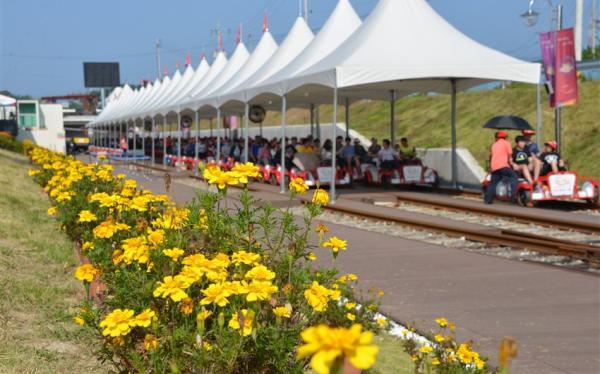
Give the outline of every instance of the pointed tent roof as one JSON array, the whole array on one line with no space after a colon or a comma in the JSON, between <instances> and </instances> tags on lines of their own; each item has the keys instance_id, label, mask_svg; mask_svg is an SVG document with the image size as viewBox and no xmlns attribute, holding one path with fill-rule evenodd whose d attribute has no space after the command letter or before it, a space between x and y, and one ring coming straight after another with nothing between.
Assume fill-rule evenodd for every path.
<instances>
[{"instance_id":1,"label":"pointed tent roof","mask_svg":"<svg viewBox=\"0 0 600 374\"><path fill-rule=\"evenodd\" d=\"M132 101L127 105L127 109L126 112L123 112L122 115L126 115L127 113L134 112L134 108L135 108L139 105L141 105L146 99L152 95L153 90L155 86L151 85L153 84L148 84L141 90L140 91Z\"/></svg>"},{"instance_id":2,"label":"pointed tent roof","mask_svg":"<svg viewBox=\"0 0 600 374\"><path fill-rule=\"evenodd\" d=\"M186 109L194 109L191 105L191 99L202 93L205 88L218 76L227 63L227 59L223 51L219 51L212 64L210 68L203 78L190 91L187 96L183 98L180 102L176 104L179 110Z\"/></svg>"},{"instance_id":3,"label":"pointed tent roof","mask_svg":"<svg viewBox=\"0 0 600 374\"><path fill-rule=\"evenodd\" d=\"M316 63L329 53L334 50L357 30L361 26L362 22L352 6L349 0L340 0L326 22L310 44L289 64L264 82L256 89L249 90L249 99L259 93L269 92L281 96L287 92L287 80L302 71L310 67Z\"/></svg>"},{"instance_id":4,"label":"pointed tent roof","mask_svg":"<svg viewBox=\"0 0 600 374\"><path fill-rule=\"evenodd\" d=\"M138 113L142 111L148 104L148 103L153 101L163 93L168 87L171 82L171 77L167 76L155 84L152 90L151 95L148 96L146 100L140 102L133 108L128 105L124 105L127 107L118 114L118 120L124 121L130 119L125 117L130 113Z\"/></svg>"},{"instance_id":5,"label":"pointed tent roof","mask_svg":"<svg viewBox=\"0 0 600 374\"><path fill-rule=\"evenodd\" d=\"M203 91L203 92L192 99L194 106L199 107L202 105L202 100L208 97L219 90L221 86L234 76L245 64L247 62L250 55L248 51L243 43L239 43L227 64L222 70L218 77L215 78Z\"/></svg>"},{"instance_id":6,"label":"pointed tent roof","mask_svg":"<svg viewBox=\"0 0 600 374\"><path fill-rule=\"evenodd\" d=\"M376 7L358 30L333 52L316 64L300 73L289 81L288 90L307 85L360 89L365 98L387 89L396 89L402 91L434 91L449 93L451 89L449 79L456 79L458 91L488 81L500 80L539 83L540 64L522 61L485 46L463 34L444 19L424 0L380 0Z\"/></svg>"},{"instance_id":7,"label":"pointed tent roof","mask_svg":"<svg viewBox=\"0 0 600 374\"><path fill-rule=\"evenodd\" d=\"M187 96L190 92L203 78L209 70L210 66L203 56L200 63L197 67L193 76L187 84L183 87L179 91L163 108L159 108L161 114L166 115L169 111L177 109L177 103L187 98Z\"/></svg>"},{"instance_id":8,"label":"pointed tent roof","mask_svg":"<svg viewBox=\"0 0 600 374\"><path fill-rule=\"evenodd\" d=\"M160 113L160 109L164 107L171 100L185 87L186 87L189 81L193 78L194 74L194 70L192 66L188 65L185 69L183 75L179 81L170 91L165 93L153 106L146 114L153 116Z\"/></svg>"},{"instance_id":9,"label":"pointed tent roof","mask_svg":"<svg viewBox=\"0 0 600 374\"><path fill-rule=\"evenodd\" d=\"M288 64L301 53L304 48L313 40L314 35L302 17L298 17L287 36L278 49L269 60L254 74L245 81L238 85L239 89L231 94L222 96L221 102L225 102L231 100L245 101L248 89L259 86L263 82L275 74Z\"/></svg>"},{"instance_id":10,"label":"pointed tent roof","mask_svg":"<svg viewBox=\"0 0 600 374\"><path fill-rule=\"evenodd\" d=\"M219 102L219 96L235 91L241 83L245 82L250 77L256 73L264 64L266 64L277 50L278 46L276 42L269 31L265 30L259 42L246 63L231 79L222 86L219 89L211 98L207 100L209 105L217 106Z\"/></svg>"},{"instance_id":11,"label":"pointed tent roof","mask_svg":"<svg viewBox=\"0 0 600 374\"><path fill-rule=\"evenodd\" d=\"M169 95L178 85L182 77L181 73L177 69L169 83L164 84L164 89L153 99L147 101L145 105L134 114L129 116L136 118L141 117L145 117L146 115L150 115L151 112L163 98Z\"/></svg>"},{"instance_id":12,"label":"pointed tent roof","mask_svg":"<svg viewBox=\"0 0 600 374\"><path fill-rule=\"evenodd\" d=\"M162 83L159 79L156 79L153 85L147 89L146 93L141 97L132 102L127 106L127 110L121 115L125 115L129 113L136 113L138 109L144 105L147 101L154 97L155 94L161 89Z\"/></svg>"},{"instance_id":13,"label":"pointed tent roof","mask_svg":"<svg viewBox=\"0 0 600 374\"><path fill-rule=\"evenodd\" d=\"M120 92L118 99L111 106L106 108L100 115L105 114L104 118L99 119L102 123L106 123L114 120L114 119L118 114L125 106L125 104L131 100L134 96L134 90L127 84L125 84Z\"/></svg>"}]
</instances>

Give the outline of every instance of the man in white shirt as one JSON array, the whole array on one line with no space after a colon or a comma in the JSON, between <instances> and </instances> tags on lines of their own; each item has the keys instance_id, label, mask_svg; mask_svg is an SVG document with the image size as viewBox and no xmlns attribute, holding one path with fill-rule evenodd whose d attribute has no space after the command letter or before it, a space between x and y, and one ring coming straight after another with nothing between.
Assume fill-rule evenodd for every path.
<instances>
[{"instance_id":1,"label":"man in white shirt","mask_svg":"<svg viewBox=\"0 0 600 374\"><path fill-rule=\"evenodd\" d=\"M383 148L378 151L378 157L381 163L381 167L385 169L395 169L398 167L398 163L399 153L391 147L391 142L386 138L383 142Z\"/></svg>"}]
</instances>

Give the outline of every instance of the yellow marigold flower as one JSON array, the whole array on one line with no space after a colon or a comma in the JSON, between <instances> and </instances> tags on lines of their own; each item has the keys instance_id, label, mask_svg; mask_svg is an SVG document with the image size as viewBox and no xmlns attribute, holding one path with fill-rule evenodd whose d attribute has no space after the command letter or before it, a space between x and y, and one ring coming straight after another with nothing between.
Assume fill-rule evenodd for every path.
<instances>
[{"instance_id":1,"label":"yellow marigold flower","mask_svg":"<svg viewBox=\"0 0 600 374\"><path fill-rule=\"evenodd\" d=\"M96 220L97 218L93 213L88 210L83 210L79 213L78 218L78 222L81 223L88 222L92 222Z\"/></svg>"},{"instance_id":2,"label":"yellow marigold flower","mask_svg":"<svg viewBox=\"0 0 600 374\"><path fill-rule=\"evenodd\" d=\"M247 293L246 300L249 302L269 300L272 294L278 290L278 287L274 285L269 281L253 281L245 286Z\"/></svg>"},{"instance_id":3,"label":"yellow marigold flower","mask_svg":"<svg viewBox=\"0 0 600 374\"><path fill-rule=\"evenodd\" d=\"M101 223L93 229L93 233L94 237L103 239L107 239L112 237L117 231L117 227L113 224L112 220L109 219Z\"/></svg>"},{"instance_id":4,"label":"yellow marigold flower","mask_svg":"<svg viewBox=\"0 0 600 374\"><path fill-rule=\"evenodd\" d=\"M319 374L328 374L336 361L340 362L346 357L354 367L365 371L374 365L379 348L371 344L373 337L373 332L362 332L362 326L358 324L354 324L350 329L342 328L331 328L325 325L319 325L315 327L309 327L301 333L301 337L305 344L298 348L297 358L302 359L312 356L310 363L312 369Z\"/></svg>"},{"instance_id":5,"label":"yellow marigold flower","mask_svg":"<svg viewBox=\"0 0 600 374\"><path fill-rule=\"evenodd\" d=\"M129 309L115 309L110 313L100 322L99 326L105 329L101 332L105 336L117 337L122 336L126 336L131 330L131 328L135 325L135 321L132 318L134 314L134 311Z\"/></svg>"},{"instance_id":6,"label":"yellow marigold flower","mask_svg":"<svg viewBox=\"0 0 600 374\"><path fill-rule=\"evenodd\" d=\"M455 332L456 327L455 323L449 323L448 325L451 331L451 332Z\"/></svg>"},{"instance_id":7,"label":"yellow marigold flower","mask_svg":"<svg viewBox=\"0 0 600 374\"><path fill-rule=\"evenodd\" d=\"M33 169L29 169L28 172L28 176L30 176L31 177L36 175L40 173L40 170Z\"/></svg>"},{"instance_id":8,"label":"yellow marigold flower","mask_svg":"<svg viewBox=\"0 0 600 374\"><path fill-rule=\"evenodd\" d=\"M249 178L255 178L259 177L260 173L260 169L251 162L245 163L236 163L232 169L232 174L238 179L239 183L243 184L247 184L249 182Z\"/></svg>"},{"instance_id":9,"label":"yellow marigold flower","mask_svg":"<svg viewBox=\"0 0 600 374\"><path fill-rule=\"evenodd\" d=\"M75 272L75 278L81 281L91 283L94 279L99 273L99 270L92 265L90 264L85 264L78 267Z\"/></svg>"},{"instance_id":10,"label":"yellow marigold flower","mask_svg":"<svg viewBox=\"0 0 600 374\"><path fill-rule=\"evenodd\" d=\"M310 261L316 261L317 259L317 257L313 252L309 252L307 256L307 259Z\"/></svg>"},{"instance_id":11,"label":"yellow marigold flower","mask_svg":"<svg viewBox=\"0 0 600 374\"><path fill-rule=\"evenodd\" d=\"M434 357L433 359L432 357L431 363L433 366L437 366L441 364L440 360L436 357Z\"/></svg>"},{"instance_id":12,"label":"yellow marigold flower","mask_svg":"<svg viewBox=\"0 0 600 374\"><path fill-rule=\"evenodd\" d=\"M260 259L260 255L256 253L247 252L242 250L243 251L238 251L232 254L232 261L234 264L238 264L253 265L258 263Z\"/></svg>"},{"instance_id":13,"label":"yellow marigold flower","mask_svg":"<svg viewBox=\"0 0 600 374\"><path fill-rule=\"evenodd\" d=\"M150 255L146 240L143 236L135 237L123 240L122 243L123 254L122 259L125 263L130 264L134 261L138 261L140 263L147 263Z\"/></svg>"},{"instance_id":14,"label":"yellow marigold flower","mask_svg":"<svg viewBox=\"0 0 600 374\"><path fill-rule=\"evenodd\" d=\"M445 327L448 326L448 321L445 317L435 318L436 323L441 327Z\"/></svg>"},{"instance_id":15,"label":"yellow marigold flower","mask_svg":"<svg viewBox=\"0 0 600 374\"><path fill-rule=\"evenodd\" d=\"M149 327L151 323L157 319L156 314L152 309L147 308L135 317L133 324L136 326L145 327Z\"/></svg>"},{"instance_id":16,"label":"yellow marigold flower","mask_svg":"<svg viewBox=\"0 0 600 374\"><path fill-rule=\"evenodd\" d=\"M124 260L123 255L123 251L118 249L116 250L114 250L111 257L112 261L115 266L120 264Z\"/></svg>"},{"instance_id":17,"label":"yellow marigold flower","mask_svg":"<svg viewBox=\"0 0 600 374\"><path fill-rule=\"evenodd\" d=\"M203 341L202 346L203 349L207 351L207 352L212 350L213 348L213 346L207 341Z\"/></svg>"},{"instance_id":18,"label":"yellow marigold flower","mask_svg":"<svg viewBox=\"0 0 600 374\"><path fill-rule=\"evenodd\" d=\"M480 370L484 369L486 364L485 365L485 361L484 361L479 358L475 358L474 361L476 368Z\"/></svg>"},{"instance_id":19,"label":"yellow marigold flower","mask_svg":"<svg viewBox=\"0 0 600 374\"><path fill-rule=\"evenodd\" d=\"M225 281L227 282L223 282L223 286L229 291L230 291L231 295L239 295L246 294L249 292L247 287L247 283L246 282L234 281L228 282L230 281Z\"/></svg>"},{"instance_id":20,"label":"yellow marigold flower","mask_svg":"<svg viewBox=\"0 0 600 374\"><path fill-rule=\"evenodd\" d=\"M94 249L94 244L91 242L87 241L82 244L82 250L85 251L91 250Z\"/></svg>"},{"instance_id":21,"label":"yellow marigold flower","mask_svg":"<svg viewBox=\"0 0 600 374\"><path fill-rule=\"evenodd\" d=\"M240 183L240 179L236 172L224 172L217 167L208 169L205 169L204 176L207 180L209 184L216 184L219 189L223 189L228 186L232 186Z\"/></svg>"},{"instance_id":22,"label":"yellow marigold flower","mask_svg":"<svg viewBox=\"0 0 600 374\"><path fill-rule=\"evenodd\" d=\"M161 252L166 256L170 258L175 262L177 262L178 258L182 256L185 252L181 249L177 248L174 248L170 249L166 249Z\"/></svg>"},{"instance_id":23,"label":"yellow marigold flower","mask_svg":"<svg viewBox=\"0 0 600 374\"><path fill-rule=\"evenodd\" d=\"M246 273L245 278L250 279L257 281L269 281L274 279L276 274L272 271L269 270L266 266L262 265L257 265L250 270Z\"/></svg>"},{"instance_id":24,"label":"yellow marigold flower","mask_svg":"<svg viewBox=\"0 0 600 374\"><path fill-rule=\"evenodd\" d=\"M181 301L181 303L179 307L181 312L186 315L188 315L192 313L193 311L194 305L193 301L189 296Z\"/></svg>"},{"instance_id":25,"label":"yellow marigold flower","mask_svg":"<svg viewBox=\"0 0 600 374\"><path fill-rule=\"evenodd\" d=\"M349 302L345 303L344 307L349 310L355 309L356 307L356 303L352 302Z\"/></svg>"},{"instance_id":26,"label":"yellow marigold flower","mask_svg":"<svg viewBox=\"0 0 600 374\"><path fill-rule=\"evenodd\" d=\"M97 159L101 161L106 160L107 158L107 156L103 154L101 154L97 156Z\"/></svg>"},{"instance_id":27,"label":"yellow marigold flower","mask_svg":"<svg viewBox=\"0 0 600 374\"><path fill-rule=\"evenodd\" d=\"M204 322L211 314L212 316L212 312L209 311L204 308L202 308L202 309L198 314L197 312L196 318L197 322Z\"/></svg>"},{"instance_id":28,"label":"yellow marigold flower","mask_svg":"<svg viewBox=\"0 0 600 374\"><path fill-rule=\"evenodd\" d=\"M147 238L148 242L152 244L154 247L158 246L164 242L165 233L162 229L156 230L151 230L149 229L147 233Z\"/></svg>"},{"instance_id":29,"label":"yellow marigold flower","mask_svg":"<svg viewBox=\"0 0 600 374\"><path fill-rule=\"evenodd\" d=\"M312 201L315 205L316 204L323 206L326 206L329 202L329 196L328 192L322 189L319 188L315 190L313 194Z\"/></svg>"},{"instance_id":30,"label":"yellow marigold flower","mask_svg":"<svg viewBox=\"0 0 600 374\"><path fill-rule=\"evenodd\" d=\"M289 308L286 306L279 306L281 307L277 307L273 308L273 312L276 317L283 318L291 318L291 308Z\"/></svg>"},{"instance_id":31,"label":"yellow marigold flower","mask_svg":"<svg viewBox=\"0 0 600 374\"><path fill-rule=\"evenodd\" d=\"M320 312L327 310L329 298L331 291L325 287L319 284L317 281L313 281L312 286L304 292L304 296L308 303L315 311Z\"/></svg>"},{"instance_id":32,"label":"yellow marigold flower","mask_svg":"<svg viewBox=\"0 0 600 374\"><path fill-rule=\"evenodd\" d=\"M384 328L385 327L387 323L385 318L383 317L379 317L376 319L376 323L382 328Z\"/></svg>"},{"instance_id":33,"label":"yellow marigold flower","mask_svg":"<svg viewBox=\"0 0 600 374\"><path fill-rule=\"evenodd\" d=\"M210 285L206 289L201 291L205 296L201 301L201 305L205 305L214 304L223 307L229 303L227 297L231 296L231 291L226 288L223 284L214 283Z\"/></svg>"},{"instance_id":34,"label":"yellow marigold flower","mask_svg":"<svg viewBox=\"0 0 600 374\"><path fill-rule=\"evenodd\" d=\"M158 282L158 287L154 290L153 295L155 297L160 297L165 298L170 297L173 301L178 302L183 299L188 297L187 293L184 290L188 288L190 285L184 278L176 276L175 277L169 276L163 277L163 282Z\"/></svg>"},{"instance_id":35,"label":"yellow marigold flower","mask_svg":"<svg viewBox=\"0 0 600 374\"><path fill-rule=\"evenodd\" d=\"M53 216L57 214L58 208L55 206L53 206L47 209L47 213L49 216Z\"/></svg>"},{"instance_id":36,"label":"yellow marigold flower","mask_svg":"<svg viewBox=\"0 0 600 374\"><path fill-rule=\"evenodd\" d=\"M355 321L356 317L355 315L351 313L347 313L346 316L347 319L351 321Z\"/></svg>"},{"instance_id":37,"label":"yellow marigold flower","mask_svg":"<svg viewBox=\"0 0 600 374\"><path fill-rule=\"evenodd\" d=\"M445 337L439 334L437 334L434 336L434 340L439 343L443 342L445 341Z\"/></svg>"},{"instance_id":38,"label":"yellow marigold flower","mask_svg":"<svg viewBox=\"0 0 600 374\"><path fill-rule=\"evenodd\" d=\"M137 181L135 180L129 179L125 181L124 180L123 186L124 188L131 189L136 189L137 187ZM121 175L125 176L125 174L123 174ZM119 178L119 176L116 177Z\"/></svg>"},{"instance_id":39,"label":"yellow marigold flower","mask_svg":"<svg viewBox=\"0 0 600 374\"><path fill-rule=\"evenodd\" d=\"M383 290L379 290L378 292L377 290L377 295L380 299L381 298L384 296L384 292Z\"/></svg>"},{"instance_id":40,"label":"yellow marigold flower","mask_svg":"<svg viewBox=\"0 0 600 374\"><path fill-rule=\"evenodd\" d=\"M252 332L252 328L255 312L251 310L243 309L242 308L241 312L235 313L230 320L228 324L229 327L235 330L240 330L240 326L243 325L243 327L239 333L244 337L249 336Z\"/></svg>"},{"instance_id":41,"label":"yellow marigold flower","mask_svg":"<svg viewBox=\"0 0 600 374\"><path fill-rule=\"evenodd\" d=\"M305 182L303 178L297 177L290 182L289 187L292 192L300 195L304 195L309 188L307 184Z\"/></svg>"},{"instance_id":42,"label":"yellow marigold flower","mask_svg":"<svg viewBox=\"0 0 600 374\"><path fill-rule=\"evenodd\" d=\"M343 240L340 239L334 236L322 244L326 248L331 248L334 253L337 254L339 250L346 250L347 248L347 241Z\"/></svg>"},{"instance_id":43,"label":"yellow marigold flower","mask_svg":"<svg viewBox=\"0 0 600 374\"><path fill-rule=\"evenodd\" d=\"M419 350L420 352L424 354L428 354L432 352L433 350L433 348L432 347L428 345L423 345Z\"/></svg>"},{"instance_id":44,"label":"yellow marigold flower","mask_svg":"<svg viewBox=\"0 0 600 374\"><path fill-rule=\"evenodd\" d=\"M147 334L144 339L144 349L147 351L151 351L155 350L158 346L158 342L157 338L153 335L151 334Z\"/></svg>"},{"instance_id":45,"label":"yellow marigold flower","mask_svg":"<svg viewBox=\"0 0 600 374\"><path fill-rule=\"evenodd\" d=\"M315 232L318 234L322 235L325 233L329 232L329 229L327 225L320 223L318 223L315 228Z\"/></svg>"},{"instance_id":46,"label":"yellow marigold flower","mask_svg":"<svg viewBox=\"0 0 600 374\"><path fill-rule=\"evenodd\" d=\"M80 326L83 326L85 324L85 320L80 316L79 315L74 317L73 318L74 322Z\"/></svg>"}]
</instances>

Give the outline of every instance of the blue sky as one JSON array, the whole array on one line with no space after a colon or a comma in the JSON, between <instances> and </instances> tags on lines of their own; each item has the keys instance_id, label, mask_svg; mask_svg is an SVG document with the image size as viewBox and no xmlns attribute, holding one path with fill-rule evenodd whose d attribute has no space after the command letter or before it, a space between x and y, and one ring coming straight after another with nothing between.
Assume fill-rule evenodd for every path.
<instances>
[{"instance_id":1,"label":"blue sky","mask_svg":"<svg viewBox=\"0 0 600 374\"><path fill-rule=\"evenodd\" d=\"M298 0L170 0L105 0L101 1L77 0L0 0L0 90L8 90L17 94L29 94L34 96L57 95L84 91L82 61L119 61L122 81L137 83L142 79L154 79L156 75L154 44L157 37L162 41L162 64L168 66L172 74L177 58L183 64L186 54L190 52L195 67L203 50L210 56L218 43L212 31L219 21L224 33L224 46L229 52L234 48L236 29L241 21L244 26L244 39L251 49L260 36L264 9L269 13L270 30L278 41L284 38L298 14ZM430 0L431 5L458 29L480 42L514 56L529 60L539 60L538 33L550 28L549 9L545 0L536 0L535 9L542 15L537 24L530 28L524 26L519 15L527 9L528 0ZM338 0L308 0L311 11L309 23L316 31L326 20ZM564 27L572 27L574 23L575 0L554 0L553 4L562 3L564 7ZM367 17L378 0L350 0L361 18ZM591 0L585 0L584 21L584 47L588 40L587 34L590 16Z\"/></svg>"}]
</instances>

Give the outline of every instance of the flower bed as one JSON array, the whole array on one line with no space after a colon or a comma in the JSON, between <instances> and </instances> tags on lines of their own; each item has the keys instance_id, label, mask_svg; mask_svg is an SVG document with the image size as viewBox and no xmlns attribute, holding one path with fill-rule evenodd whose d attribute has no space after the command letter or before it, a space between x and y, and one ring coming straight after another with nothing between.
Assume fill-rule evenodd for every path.
<instances>
[{"instance_id":1,"label":"flower bed","mask_svg":"<svg viewBox=\"0 0 600 374\"><path fill-rule=\"evenodd\" d=\"M337 255L348 248L345 240L327 236L327 226L312 224L329 198L325 191L317 190L300 223L289 210L281 212L268 205L259 208L245 187L236 206L228 206L227 186L245 185L259 173L253 164L238 164L228 173L210 165L203 173L207 182L215 186L215 192L199 193L196 199L185 207L178 207L166 196L139 189L135 181L113 174L113 166L106 164L89 165L41 148L27 146L27 152L36 167L29 172L49 195L54 204L47 213L55 216L66 233L78 243L89 262L76 269L75 277L83 282L88 295L75 322L96 331L99 337L98 357L121 372L183 372L238 373L304 372L309 366L317 373L339 372L345 366L368 370L375 362L378 349L372 342L373 335L386 328L385 318L376 318L381 291L373 290L358 297L355 293L357 278L355 274L339 274L334 266ZM451 343L439 350L439 358L426 356L431 352L412 350L418 364L436 359L433 366L461 368L469 372L483 372L485 362L471 353L469 362L464 362L459 353L472 352L467 345L452 355L447 352ZM106 288L98 303L90 297L90 284L99 279ZM291 182L290 201L297 194L304 194L308 188L300 179ZM333 267L316 269L312 264L317 256L331 256ZM310 243L316 230L318 243Z\"/></svg>"}]
</instances>

